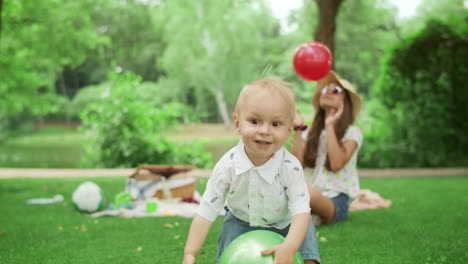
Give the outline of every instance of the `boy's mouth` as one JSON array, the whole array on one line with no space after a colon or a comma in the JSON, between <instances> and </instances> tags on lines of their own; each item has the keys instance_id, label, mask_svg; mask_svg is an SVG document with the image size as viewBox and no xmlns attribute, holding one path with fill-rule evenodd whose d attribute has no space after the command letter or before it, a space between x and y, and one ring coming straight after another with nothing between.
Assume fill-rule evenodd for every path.
<instances>
[{"instance_id":1,"label":"boy's mouth","mask_svg":"<svg viewBox=\"0 0 468 264\"><path fill-rule=\"evenodd\" d=\"M264 146L269 145L273 143L261 140L255 140L256 143L262 145L266 145Z\"/></svg>"}]
</instances>

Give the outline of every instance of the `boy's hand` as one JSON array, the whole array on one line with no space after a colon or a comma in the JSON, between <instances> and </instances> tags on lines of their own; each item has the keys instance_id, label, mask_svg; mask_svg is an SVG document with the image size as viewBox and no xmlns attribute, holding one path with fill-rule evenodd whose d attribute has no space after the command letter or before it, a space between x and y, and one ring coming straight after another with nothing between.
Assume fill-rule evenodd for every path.
<instances>
[{"instance_id":1,"label":"boy's hand","mask_svg":"<svg viewBox=\"0 0 468 264\"><path fill-rule=\"evenodd\" d=\"M185 254L184 257L183 262L181 263L186 264L194 264L195 262L195 256L194 256L190 254Z\"/></svg>"},{"instance_id":2,"label":"boy's hand","mask_svg":"<svg viewBox=\"0 0 468 264\"><path fill-rule=\"evenodd\" d=\"M271 248L264 250L261 252L263 255L267 255L274 254L275 258L274 259L274 263L272 264L293 264L294 260L294 257L295 253L288 249L288 248L284 243L279 245L274 246Z\"/></svg>"}]
</instances>

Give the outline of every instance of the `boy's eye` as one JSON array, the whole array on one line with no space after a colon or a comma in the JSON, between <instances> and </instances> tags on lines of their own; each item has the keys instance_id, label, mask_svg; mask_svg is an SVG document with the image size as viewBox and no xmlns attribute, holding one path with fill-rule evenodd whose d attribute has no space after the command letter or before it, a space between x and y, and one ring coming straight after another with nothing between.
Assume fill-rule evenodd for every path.
<instances>
[{"instance_id":1,"label":"boy's eye","mask_svg":"<svg viewBox=\"0 0 468 264\"><path fill-rule=\"evenodd\" d=\"M280 123L278 122L274 122L271 124L275 127L281 126L280 125Z\"/></svg>"},{"instance_id":2,"label":"boy's eye","mask_svg":"<svg viewBox=\"0 0 468 264\"><path fill-rule=\"evenodd\" d=\"M251 123L254 124L258 124L258 120L252 120Z\"/></svg>"}]
</instances>

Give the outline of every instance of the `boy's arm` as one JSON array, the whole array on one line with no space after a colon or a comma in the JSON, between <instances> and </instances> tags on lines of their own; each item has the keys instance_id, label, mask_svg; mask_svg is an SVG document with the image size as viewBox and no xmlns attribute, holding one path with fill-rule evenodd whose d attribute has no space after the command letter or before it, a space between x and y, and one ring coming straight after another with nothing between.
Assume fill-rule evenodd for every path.
<instances>
[{"instance_id":1,"label":"boy's arm","mask_svg":"<svg viewBox=\"0 0 468 264\"><path fill-rule=\"evenodd\" d=\"M210 229L212 222L208 220L197 214L196 214L192 222L186 243L184 253L184 257L183 264L190 264L195 263L195 258L202 246Z\"/></svg>"},{"instance_id":2,"label":"boy's arm","mask_svg":"<svg viewBox=\"0 0 468 264\"><path fill-rule=\"evenodd\" d=\"M287 244L287 247L294 251L294 254L298 251L302 244L304 239L305 238L309 227L310 221L310 213L301 213L292 217L292 219L289 231L284 243L282 244Z\"/></svg>"},{"instance_id":3,"label":"boy's arm","mask_svg":"<svg viewBox=\"0 0 468 264\"><path fill-rule=\"evenodd\" d=\"M310 213L300 213L292 217L290 228L285 240L282 244L278 245L266 250L261 251L263 255L275 254L275 263L293 263L294 256L298 250L299 250L308 231L309 226L310 222Z\"/></svg>"}]
</instances>

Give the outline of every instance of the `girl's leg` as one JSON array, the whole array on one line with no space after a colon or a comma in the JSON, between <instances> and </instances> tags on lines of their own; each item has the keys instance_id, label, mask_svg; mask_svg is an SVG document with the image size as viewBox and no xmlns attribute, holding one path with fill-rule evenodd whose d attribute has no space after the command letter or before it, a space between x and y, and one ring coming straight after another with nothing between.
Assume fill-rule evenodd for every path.
<instances>
[{"instance_id":1,"label":"girl's leg","mask_svg":"<svg viewBox=\"0 0 468 264\"><path fill-rule=\"evenodd\" d=\"M331 223L333 220L335 216L335 206L332 200L322 194L320 190L314 187L309 187L311 212L320 216L324 224Z\"/></svg>"}]
</instances>

